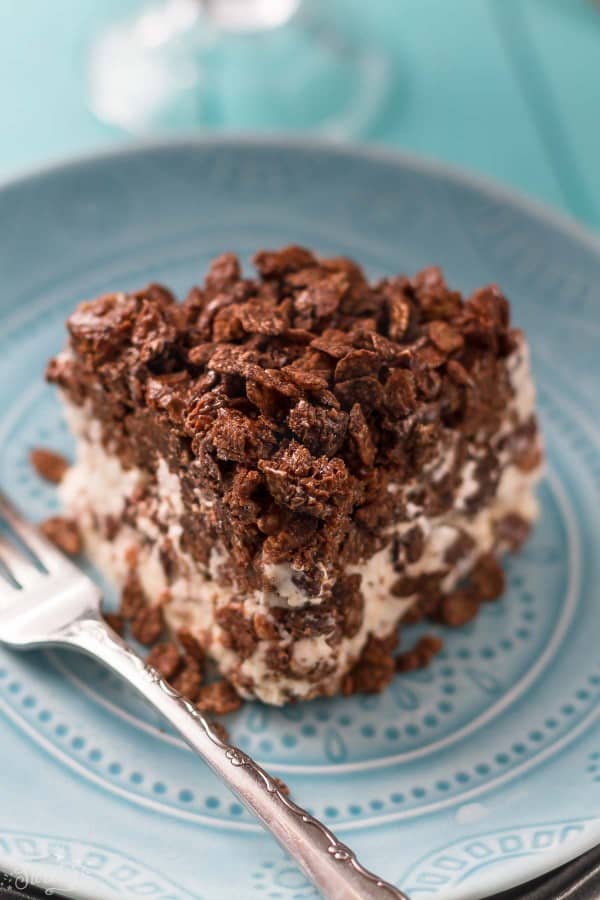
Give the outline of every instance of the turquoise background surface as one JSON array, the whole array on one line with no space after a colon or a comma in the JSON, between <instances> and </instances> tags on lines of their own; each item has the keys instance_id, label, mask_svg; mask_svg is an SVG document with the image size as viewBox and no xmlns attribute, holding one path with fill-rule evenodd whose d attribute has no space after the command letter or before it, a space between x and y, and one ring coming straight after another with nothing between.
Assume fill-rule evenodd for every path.
<instances>
[{"instance_id":1,"label":"turquoise background surface","mask_svg":"<svg viewBox=\"0 0 600 900\"><path fill-rule=\"evenodd\" d=\"M346 27L371 38L390 50L397 62L391 99L366 138L485 173L566 211L598 229L600 223L600 5L592 0L375 0L329 0L324 6L341 10ZM0 0L0 176L67 154L71 155L127 140L128 136L95 120L85 102L85 64L89 44L98 28L140 5L140 0Z\"/></svg>"}]
</instances>

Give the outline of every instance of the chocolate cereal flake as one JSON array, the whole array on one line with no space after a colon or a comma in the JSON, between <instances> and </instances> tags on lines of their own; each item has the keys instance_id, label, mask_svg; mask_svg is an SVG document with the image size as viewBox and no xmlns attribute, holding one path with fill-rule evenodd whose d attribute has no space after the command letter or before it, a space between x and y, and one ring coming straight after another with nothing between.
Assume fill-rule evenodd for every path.
<instances>
[{"instance_id":1,"label":"chocolate cereal flake","mask_svg":"<svg viewBox=\"0 0 600 900\"><path fill-rule=\"evenodd\" d=\"M241 704L240 698L229 682L222 680L201 687L197 696L196 704L202 712L223 715L233 712L240 708Z\"/></svg>"},{"instance_id":2,"label":"chocolate cereal flake","mask_svg":"<svg viewBox=\"0 0 600 900\"><path fill-rule=\"evenodd\" d=\"M60 483L69 467L69 464L65 457L58 453L44 448L36 448L30 451L30 461L37 474L44 479L54 484Z\"/></svg>"},{"instance_id":3,"label":"chocolate cereal flake","mask_svg":"<svg viewBox=\"0 0 600 900\"><path fill-rule=\"evenodd\" d=\"M156 669L164 679L169 680L175 675L179 668L181 663L181 657L177 646L172 642L163 642L154 645L146 658L146 663Z\"/></svg>"},{"instance_id":4,"label":"chocolate cereal flake","mask_svg":"<svg viewBox=\"0 0 600 900\"><path fill-rule=\"evenodd\" d=\"M440 618L443 623L451 627L459 627L468 623L475 617L479 609L479 602L472 590L465 588L456 590L445 597L442 601L440 609Z\"/></svg>"},{"instance_id":5,"label":"chocolate cereal flake","mask_svg":"<svg viewBox=\"0 0 600 900\"><path fill-rule=\"evenodd\" d=\"M435 655L441 651L443 644L442 639L435 635L423 635L417 642L413 648L400 654L396 658L396 669L400 672L405 672L423 668L427 666Z\"/></svg>"},{"instance_id":6,"label":"chocolate cereal flake","mask_svg":"<svg viewBox=\"0 0 600 900\"><path fill-rule=\"evenodd\" d=\"M111 612L103 612L103 618L108 625L119 635L122 636L124 631L125 622L124 618L120 614Z\"/></svg>"},{"instance_id":7,"label":"chocolate cereal flake","mask_svg":"<svg viewBox=\"0 0 600 900\"><path fill-rule=\"evenodd\" d=\"M131 632L134 638L143 644L148 645L154 644L162 634L164 627L163 613L161 606L143 606L134 616L131 623Z\"/></svg>"},{"instance_id":8,"label":"chocolate cereal flake","mask_svg":"<svg viewBox=\"0 0 600 900\"><path fill-rule=\"evenodd\" d=\"M187 656L183 661L181 671L172 680L172 686L185 697L193 702L197 699L199 690L203 680L203 672L198 662L195 658Z\"/></svg>"},{"instance_id":9,"label":"chocolate cereal flake","mask_svg":"<svg viewBox=\"0 0 600 900\"><path fill-rule=\"evenodd\" d=\"M125 620L132 620L137 614L146 604L146 598L140 581L135 570L130 570L124 585L122 589L120 607L119 611Z\"/></svg>"},{"instance_id":10,"label":"chocolate cereal flake","mask_svg":"<svg viewBox=\"0 0 600 900\"><path fill-rule=\"evenodd\" d=\"M82 549L82 541L79 529L76 520L60 516L54 516L47 519L41 523L40 529L43 535L64 553L70 556L75 556L81 553Z\"/></svg>"},{"instance_id":11,"label":"chocolate cereal flake","mask_svg":"<svg viewBox=\"0 0 600 900\"><path fill-rule=\"evenodd\" d=\"M481 602L493 601L497 599L504 593L506 581L503 569L494 555L490 553L484 555L479 558L469 577L469 582L477 598Z\"/></svg>"},{"instance_id":12,"label":"chocolate cereal flake","mask_svg":"<svg viewBox=\"0 0 600 900\"><path fill-rule=\"evenodd\" d=\"M183 627L178 630L176 635L179 642L183 648L187 657L190 657L194 659L201 665L203 664L205 655L204 651L199 642L194 636L188 628Z\"/></svg>"}]
</instances>

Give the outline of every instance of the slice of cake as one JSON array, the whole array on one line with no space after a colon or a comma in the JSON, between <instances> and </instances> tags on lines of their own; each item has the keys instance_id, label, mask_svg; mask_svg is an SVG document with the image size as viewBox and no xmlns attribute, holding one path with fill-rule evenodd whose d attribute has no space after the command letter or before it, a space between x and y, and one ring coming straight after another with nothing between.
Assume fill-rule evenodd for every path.
<instances>
[{"instance_id":1,"label":"slice of cake","mask_svg":"<svg viewBox=\"0 0 600 900\"><path fill-rule=\"evenodd\" d=\"M299 246L255 255L258 279L242 278L237 257L225 253L212 264L203 287L194 287L182 304L158 284L134 293L110 294L80 305L68 321L69 346L49 364L48 379L59 385L77 447L76 461L61 485L65 507L78 520L90 557L123 586L129 598L143 594L150 606L160 605L169 629L191 633L241 695L277 704L318 695L380 688L391 676L389 652L401 619L425 616L457 626L474 616L480 601L497 595L503 583L497 556L521 545L536 514L534 487L540 471L541 453L525 339L509 325L509 304L496 287L479 289L466 300L448 288L438 268L369 284L358 265L346 259L320 259Z\"/></svg>"}]
</instances>

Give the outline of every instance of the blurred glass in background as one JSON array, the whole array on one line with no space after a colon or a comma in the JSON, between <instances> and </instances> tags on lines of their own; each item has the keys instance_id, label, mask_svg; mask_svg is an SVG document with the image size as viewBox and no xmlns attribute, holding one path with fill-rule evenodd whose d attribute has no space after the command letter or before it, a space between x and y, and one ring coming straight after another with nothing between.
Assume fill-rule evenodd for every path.
<instances>
[{"instance_id":1,"label":"blurred glass in background","mask_svg":"<svg viewBox=\"0 0 600 900\"><path fill-rule=\"evenodd\" d=\"M5 0L0 0L0 179L4 173L55 157L93 151L138 133L288 131L372 141L464 167L511 185L600 227L600 128L597 68L600 44L600 3L595 0L302 0Z\"/></svg>"},{"instance_id":2,"label":"blurred glass in background","mask_svg":"<svg viewBox=\"0 0 600 900\"><path fill-rule=\"evenodd\" d=\"M91 107L100 120L137 133L199 128L314 131L340 137L359 134L367 129L384 101L389 78L390 61L382 50L352 39L344 30L343 15L333 13L324 0L147 0L137 15L114 23L97 38L92 47L89 62L89 90Z\"/></svg>"}]
</instances>

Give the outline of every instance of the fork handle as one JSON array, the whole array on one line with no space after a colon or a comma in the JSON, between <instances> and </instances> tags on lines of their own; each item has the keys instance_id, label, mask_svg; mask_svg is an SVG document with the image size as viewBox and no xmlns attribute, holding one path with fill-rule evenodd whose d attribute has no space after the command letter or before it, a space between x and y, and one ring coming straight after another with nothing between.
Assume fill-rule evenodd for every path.
<instances>
[{"instance_id":1,"label":"fork handle","mask_svg":"<svg viewBox=\"0 0 600 900\"><path fill-rule=\"evenodd\" d=\"M351 849L339 841L329 829L280 791L276 781L244 752L222 740L202 713L168 684L155 669L149 666L99 618L89 617L74 622L60 635L59 642L77 648L98 659L122 677L139 692L175 727L192 749L200 755L295 860L327 900L408 900L406 895L362 866Z\"/></svg>"}]
</instances>

